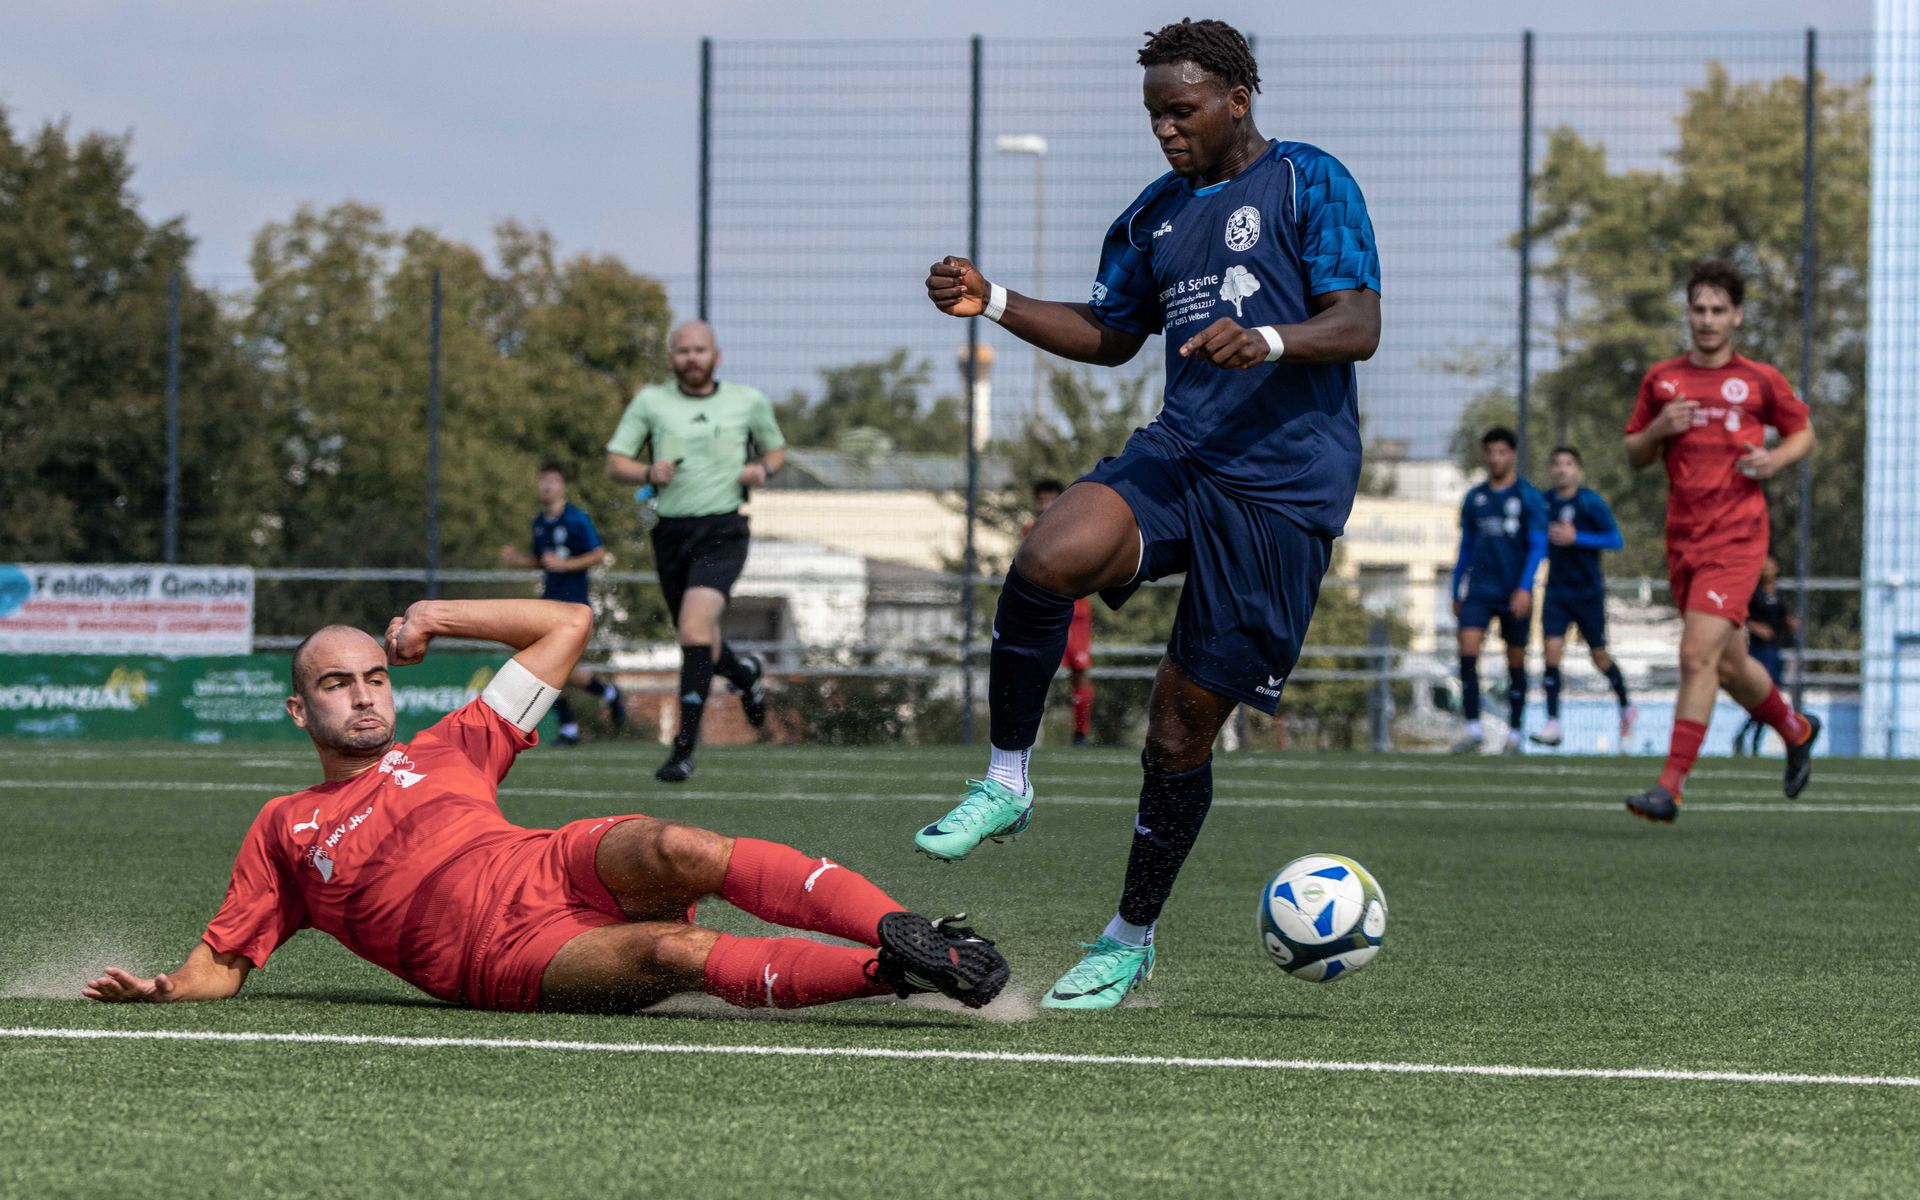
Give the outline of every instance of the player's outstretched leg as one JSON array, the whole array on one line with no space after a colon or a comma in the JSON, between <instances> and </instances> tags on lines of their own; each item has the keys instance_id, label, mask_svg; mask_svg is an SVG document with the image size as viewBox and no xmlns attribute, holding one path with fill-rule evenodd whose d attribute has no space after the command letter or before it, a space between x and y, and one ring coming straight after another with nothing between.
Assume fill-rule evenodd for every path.
<instances>
[{"instance_id":1,"label":"player's outstretched leg","mask_svg":"<svg viewBox=\"0 0 1920 1200\"><path fill-rule=\"evenodd\" d=\"M1196 841L1212 801L1211 748L1214 737L1237 702L1209 692L1186 679L1169 659L1163 659L1152 696L1148 746L1142 758L1143 782L1119 909L1104 931L1092 943L1081 943L1087 954L1051 988L1041 1003L1048 1008L1101 1009L1116 1007L1127 994L1150 980L1156 955L1152 931L1188 855Z\"/></svg>"},{"instance_id":2,"label":"player's outstretched leg","mask_svg":"<svg viewBox=\"0 0 1920 1200\"><path fill-rule=\"evenodd\" d=\"M1784 698L1766 667L1749 653L1744 638L1736 637L1730 640L1720 666L1720 685L1748 711L1751 720L1779 733L1786 748L1786 764L1783 780L1783 793L1789 798L1797 797L1810 782L1812 749L1822 729L1817 718L1794 711Z\"/></svg>"}]
</instances>

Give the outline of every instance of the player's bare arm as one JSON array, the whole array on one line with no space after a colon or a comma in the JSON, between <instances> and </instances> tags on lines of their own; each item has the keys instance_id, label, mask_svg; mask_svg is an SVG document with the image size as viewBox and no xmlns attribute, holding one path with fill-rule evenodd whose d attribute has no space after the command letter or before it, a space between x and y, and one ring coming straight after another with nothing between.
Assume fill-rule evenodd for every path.
<instances>
[{"instance_id":1,"label":"player's bare arm","mask_svg":"<svg viewBox=\"0 0 1920 1200\"><path fill-rule=\"evenodd\" d=\"M385 636L388 661L397 667L421 662L433 637L448 636L501 642L518 650L513 659L544 684L557 689L564 687L592 632L592 613L585 605L535 599L420 601L410 606L404 616L392 618Z\"/></svg>"},{"instance_id":2,"label":"player's bare arm","mask_svg":"<svg viewBox=\"0 0 1920 1200\"><path fill-rule=\"evenodd\" d=\"M672 481L678 464L675 460L647 462L628 456L612 452L607 452L606 472L609 478L616 482L635 484L651 483L657 486L664 486Z\"/></svg>"},{"instance_id":3,"label":"player's bare arm","mask_svg":"<svg viewBox=\"0 0 1920 1200\"><path fill-rule=\"evenodd\" d=\"M1681 397L1667 403L1643 430L1625 435L1624 441L1630 465L1636 469L1643 469L1658 459L1667 440L1683 433L1691 427L1694 413L1698 406L1697 402Z\"/></svg>"},{"instance_id":4,"label":"player's bare arm","mask_svg":"<svg viewBox=\"0 0 1920 1200\"><path fill-rule=\"evenodd\" d=\"M1744 475L1757 480L1766 480L1805 458L1814 449L1815 437L1812 427L1808 426L1785 437L1771 449L1763 446L1749 448L1738 460L1737 467Z\"/></svg>"},{"instance_id":5,"label":"player's bare arm","mask_svg":"<svg viewBox=\"0 0 1920 1200\"><path fill-rule=\"evenodd\" d=\"M197 945L182 965L174 971L149 978L138 977L120 968L110 966L104 975L87 983L81 992L85 998L105 1003L162 1003L225 999L238 993L252 968L252 963L240 954L216 952L204 941Z\"/></svg>"},{"instance_id":6,"label":"player's bare arm","mask_svg":"<svg viewBox=\"0 0 1920 1200\"><path fill-rule=\"evenodd\" d=\"M1146 341L1143 336L1114 329L1097 319L1089 305L1039 300L1008 291L1005 311L997 322L1017 337L1049 353L1077 362L1110 367L1127 363ZM949 256L932 265L926 284L929 298L943 313L962 318L983 314L992 287L968 259Z\"/></svg>"},{"instance_id":7,"label":"player's bare arm","mask_svg":"<svg viewBox=\"0 0 1920 1200\"><path fill-rule=\"evenodd\" d=\"M1341 364L1368 360L1377 349L1381 330L1380 296L1369 289L1348 289L1323 294L1313 299L1319 311L1305 323L1271 327L1284 345L1280 360L1305 365ZM1196 357L1225 369L1248 369L1269 360L1273 344L1256 328L1244 327L1231 318L1221 317L1183 344L1179 351L1183 357Z\"/></svg>"}]
</instances>

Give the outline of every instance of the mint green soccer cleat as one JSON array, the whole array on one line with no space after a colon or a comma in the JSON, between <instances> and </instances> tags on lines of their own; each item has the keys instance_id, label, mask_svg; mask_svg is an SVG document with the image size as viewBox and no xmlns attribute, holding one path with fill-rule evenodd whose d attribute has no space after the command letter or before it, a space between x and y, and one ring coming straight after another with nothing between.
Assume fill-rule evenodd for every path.
<instances>
[{"instance_id":1,"label":"mint green soccer cleat","mask_svg":"<svg viewBox=\"0 0 1920 1200\"><path fill-rule=\"evenodd\" d=\"M993 780L970 780L966 798L944 817L920 830L914 838L918 851L941 861L952 862L960 860L984 841L1013 840L1030 822L1033 791L1030 784L1024 797Z\"/></svg>"},{"instance_id":2,"label":"mint green soccer cleat","mask_svg":"<svg viewBox=\"0 0 1920 1200\"><path fill-rule=\"evenodd\" d=\"M1041 1001L1043 1007L1070 1009L1103 1009L1117 1007L1124 997L1151 978L1155 956L1154 945L1130 946L1102 934L1094 943L1082 943L1088 954L1059 980Z\"/></svg>"}]
</instances>

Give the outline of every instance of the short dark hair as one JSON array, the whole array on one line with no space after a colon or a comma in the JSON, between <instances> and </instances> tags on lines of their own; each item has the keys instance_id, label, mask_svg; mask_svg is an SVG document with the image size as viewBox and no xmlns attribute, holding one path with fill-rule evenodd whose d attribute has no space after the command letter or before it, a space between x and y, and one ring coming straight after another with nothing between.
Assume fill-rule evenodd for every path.
<instances>
[{"instance_id":1,"label":"short dark hair","mask_svg":"<svg viewBox=\"0 0 1920 1200\"><path fill-rule=\"evenodd\" d=\"M568 472L564 464L558 460L550 458L542 461L536 474L554 473L560 475L564 480L568 478Z\"/></svg>"},{"instance_id":2,"label":"short dark hair","mask_svg":"<svg viewBox=\"0 0 1920 1200\"><path fill-rule=\"evenodd\" d=\"M1032 486L1032 493L1036 498L1044 493L1062 494L1065 489L1063 485L1058 479L1050 478L1044 478L1034 482Z\"/></svg>"},{"instance_id":3,"label":"short dark hair","mask_svg":"<svg viewBox=\"0 0 1920 1200\"><path fill-rule=\"evenodd\" d=\"M357 627L338 623L323 626L307 635L293 650L290 662L290 681L295 694L304 695L307 687L312 682L310 666L305 661L310 645L322 635L339 630L348 630L365 633Z\"/></svg>"},{"instance_id":4,"label":"short dark hair","mask_svg":"<svg viewBox=\"0 0 1920 1200\"><path fill-rule=\"evenodd\" d=\"M1518 447L1517 436L1510 428L1503 426L1495 426L1485 432L1480 440L1480 444L1484 447L1497 442L1503 442L1516 451Z\"/></svg>"},{"instance_id":5,"label":"short dark hair","mask_svg":"<svg viewBox=\"0 0 1920 1200\"><path fill-rule=\"evenodd\" d=\"M1579 465L1584 465L1580 452L1575 448L1569 445L1560 445L1553 448L1549 459L1560 454L1565 454L1569 456Z\"/></svg>"},{"instance_id":6,"label":"short dark hair","mask_svg":"<svg viewBox=\"0 0 1920 1200\"><path fill-rule=\"evenodd\" d=\"M1732 306L1739 307L1744 303L1745 282L1743 273L1731 262L1724 259L1708 259L1697 262L1692 266L1686 287L1686 294L1689 304L1694 300L1698 289L1703 286L1713 286L1725 291Z\"/></svg>"},{"instance_id":7,"label":"short dark hair","mask_svg":"<svg viewBox=\"0 0 1920 1200\"><path fill-rule=\"evenodd\" d=\"M1256 60L1246 38L1231 26L1218 20L1187 18L1147 33L1148 41L1138 54L1139 65L1151 66L1169 63L1190 62L1218 78L1228 88L1244 85L1254 92L1260 92L1260 79Z\"/></svg>"}]
</instances>

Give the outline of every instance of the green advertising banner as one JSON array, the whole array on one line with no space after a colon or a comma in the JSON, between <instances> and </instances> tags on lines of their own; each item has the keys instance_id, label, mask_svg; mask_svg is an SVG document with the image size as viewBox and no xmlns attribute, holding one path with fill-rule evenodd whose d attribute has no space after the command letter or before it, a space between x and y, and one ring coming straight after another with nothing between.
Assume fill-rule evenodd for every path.
<instances>
[{"instance_id":1,"label":"green advertising banner","mask_svg":"<svg viewBox=\"0 0 1920 1200\"><path fill-rule=\"evenodd\" d=\"M305 736L285 714L284 703L289 691L286 655L256 655L188 658L12 655L0 657L0 737L126 740L171 740L209 744L233 741L305 741ZM479 695L505 655L451 653L432 655L416 666L396 669L392 679L399 737L404 739Z\"/></svg>"}]
</instances>

